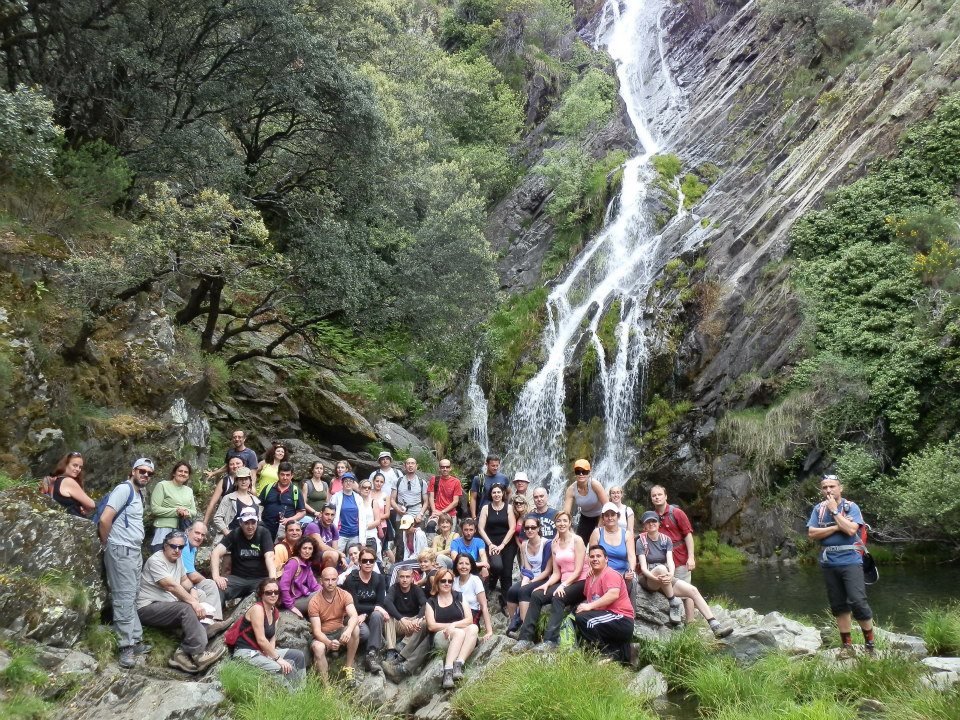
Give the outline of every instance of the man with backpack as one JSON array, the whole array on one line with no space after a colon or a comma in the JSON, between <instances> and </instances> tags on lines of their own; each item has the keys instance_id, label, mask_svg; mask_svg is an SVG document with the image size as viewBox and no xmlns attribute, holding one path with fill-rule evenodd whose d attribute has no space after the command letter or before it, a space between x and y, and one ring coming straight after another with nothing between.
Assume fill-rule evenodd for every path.
<instances>
[{"instance_id":1,"label":"man with backpack","mask_svg":"<svg viewBox=\"0 0 960 720\"><path fill-rule=\"evenodd\" d=\"M298 523L305 514L305 501L301 494L297 485L292 482L293 476L293 465L286 460L278 464L278 481L264 486L260 493L259 498L263 506L262 523L275 539L279 536L281 527L285 528L289 523Z\"/></svg>"},{"instance_id":2,"label":"man with backpack","mask_svg":"<svg viewBox=\"0 0 960 720\"><path fill-rule=\"evenodd\" d=\"M841 638L841 653L846 657L853 657L852 634L852 618L856 619L863 633L866 652L874 654L874 634L871 609L867 601L863 569L862 553L866 549L861 534L865 524L859 506L842 498L842 486L836 474L823 475L820 486L824 500L813 507L808 524L808 538L820 543L819 561L826 585L828 598Z\"/></svg>"},{"instance_id":3,"label":"man with backpack","mask_svg":"<svg viewBox=\"0 0 960 720\"><path fill-rule=\"evenodd\" d=\"M417 472L418 468L417 459L410 457L405 460L404 465L405 473L403 477L397 481L392 492L391 503L392 510L401 516L408 515L413 517L415 526L419 526L427 515L427 483Z\"/></svg>"},{"instance_id":4,"label":"man with backpack","mask_svg":"<svg viewBox=\"0 0 960 720\"><path fill-rule=\"evenodd\" d=\"M691 575L696 565L694 555L694 538L692 525L686 513L676 505L669 504L665 487L656 485L651 488L650 494L653 507L660 519L660 533L668 538L672 543L672 549L675 565L675 578L692 584ZM690 623L694 620L695 607L692 599L684 598L686 622Z\"/></svg>"},{"instance_id":5,"label":"man with backpack","mask_svg":"<svg viewBox=\"0 0 960 720\"><path fill-rule=\"evenodd\" d=\"M118 637L119 655L118 665L123 669L132 668L136 663L136 656L148 654L153 647L143 641L143 633L136 606L143 560L141 550L145 534L143 521L144 509L142 489L148 485L155 471L153 461L147 458L139 458L133 464L130 477L98 503L95 513L99 539L104 548L104 560L107 582L110 588L113 611L114 629Z\"/></svg>"},{"instance_id":6,"label":"man with backpack","mask_svg":"<svg viewBox=\"0 0 960 720\"><path fill-rule=\"evenodd\" d=\"M469 497L470 517L478 518L480 509L490 503L490 492L493 487L498 484L509 490L510 484L507 476L499 472L501 461L499 456L492 454L486 457L484 470L473 477L469 491ZM505 495L505 501L509 500L509 491Z\"/></svg>"}]
</instances>

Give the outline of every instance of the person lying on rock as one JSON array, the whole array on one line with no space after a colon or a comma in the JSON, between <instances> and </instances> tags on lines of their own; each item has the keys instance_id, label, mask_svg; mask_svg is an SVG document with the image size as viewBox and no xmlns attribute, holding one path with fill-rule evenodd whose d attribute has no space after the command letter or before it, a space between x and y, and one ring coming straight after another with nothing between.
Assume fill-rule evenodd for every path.
<instances>
[{"instance_id":1,"label":"person lying on rock","mask_svg":"<svg viewBox=\"0 0 960 720\"><path fill-rule=\"evenodd\" d=\"M188 542L187 535L179 530L166 534L161 547L144 564L137 604L137 612L142 625L163 628L176 628L182 631L184 638L168 663L171 667L193 674L202 672L222 657L226 649L207 650L209 624L223 619L218 610L220 606L218 589L211 580L205 580L199 585L194 585L185 570L182 561L182 553Z\"/></svg>"},{"instance_id":2,"label":"person lying on rock","mask_svg":"<svg viewBox=\"0 0 960 720\"><path fill-rule=\"evenodd\" d=\"M575 620L581 644L596 647L604 654L626 665L631 663L630 644L633 636L635 612L624 578L619 572L609 566L607 550L601 545L592 545L587 553L590 571L585 580L584 592L585 600L576 607Z\"/></svg>"},{"instance_id":3,"label":"person lying on rock","mask_svg":"<svg viewBox=\"0 0 960 720\"><path fill-rule=\"evenodd\" d=\"M345 680L351 685L355 683L354 663L360 640L360 620L351 595L337 585L338 579L335 567L326 567L321 574L321 589L310 597L307 612L313 637L311 645L314 661L314 668L324 681L328 681L328 653L333 654L346 650L346 655L343 673Z\"/></svg>"},{"instance_id":4,"label":"person lying on rock","mask_svg":"<svg viewBox=\"0 0 960 720\"><path fill-rule=\"evenodd\" d=\"M673 541L659 532L660 517L656 511L647 511L642 515L641 524L643 530L636 542L636 553L638 560L638 574L641 586L649 592L660 592L670 600L670 619L675 625L683 622L680 598L690 598L707 621L715 637L722 638L729 636L733 631L731 627L722 627L716 619L698 589L689 583L676 578L673 554Z\"/></svg>"},{"instance_id":5,"label":"person lying on rock","mask_svg":"<svg viewBox=\"0 0 960 720\"><path fill-rule=\"evenodd\" d=\"M273 538L267 529L258 524L257 512L254 508L246 507L239 515L240 527L227 534L214 549L211 558L211 574L221 593L221 598L224 603L230 600L243 597L253 592L265 578L276 578L277 574L274 563L274 549ZM221 575L221 560L229 553L231 557L232 572L227 578Z\"/></svg>"},{"instance_id":6,"label":"person lying on rock","mask_svg":"<svg viewBox=\"0 0 960 720\"><path fill-rule=\"evenodd\" d=\"M303 652L297 649L276 647L276 633L280 613L276 606L279 598L279 586L276 580L267 577L259 583L256 589L257 602L250 607L243 617L234 649L234 657L265 671L279 674L284 681L293 686L300 685L305 678L305 657Z\"/></svg>"}]
</instances>

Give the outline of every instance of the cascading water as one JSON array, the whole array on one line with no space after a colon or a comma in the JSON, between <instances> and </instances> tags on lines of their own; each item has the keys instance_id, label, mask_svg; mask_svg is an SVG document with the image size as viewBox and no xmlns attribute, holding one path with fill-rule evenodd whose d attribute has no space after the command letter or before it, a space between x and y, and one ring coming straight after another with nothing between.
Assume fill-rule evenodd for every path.
<instances>
[{"instance_id":1,"label":"cascading water","mask_svg":"<svg viewBox=\"0 0 960 720\"><path fill-rule=\"evenodd\" d=\"M484 463L489 451L488 422L488 407L487 400L482 389L478 383L478 376L482 361L482 355L478 355L475 359L471 370L467 392L467 399L469 407L468 423L471 430L472 440L477 444L480 454L480 466Z\"/></svg>"},{"instance_id":2,"label":"cascading water","mask_svg":"<svg viewBox=\"0 0 960 720\"><path fill-rule=\"evenodd\" d=\"M585 335L596 351L603 400L604 446L594 448L594 476L608 486L629 476L634 459L629 442L638 392L648 359L648 329L644 324L643 303L660 267L661 240L643 204L655 174L649 159L660 151L668 129L675 126L682 106L682 94L670 75L664 56L659 20L667 0L608 0L602 14L600 42L616 62L621 94L641 146L624 167L618 212L586 248L547 299L547 324L543 339L545 361L540 371L523 387L511 418L511 435L506 464L513 470L525 470L535 482L547 484L554 500L558 500L565 484L566 420L564 410L564 373ZM620 300L620 315L615 334L617 348L609 360L597 331L603 313L616 298Z\"/></svg>"}]
</instances>

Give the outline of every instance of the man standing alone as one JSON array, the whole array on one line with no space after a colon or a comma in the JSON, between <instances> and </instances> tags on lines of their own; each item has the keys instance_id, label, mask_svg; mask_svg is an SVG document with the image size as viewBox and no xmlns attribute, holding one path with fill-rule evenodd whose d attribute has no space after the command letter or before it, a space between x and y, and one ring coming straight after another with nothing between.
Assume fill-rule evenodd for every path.
<instances>
[{"instance_id":1,"label":"man standing alone","mask_svg":"<svg viewBox=\"0 0 960 720\"><path fill-rule=\"evenodd\" d=\"M819 560L826 585L829 602L841 636L842 654L853 656L851 617L856 619L862 630L867 652L872 654L874 650L874 633L872 621L872 611L867 601L861 556L858 546L858 534L864 522L860 509L856 504L842 498L842 487L836 474L823 475L820 486L824 499L813 508L808 524L808 538L820 542L820 553Z\"/></svg>"}]
</instances>

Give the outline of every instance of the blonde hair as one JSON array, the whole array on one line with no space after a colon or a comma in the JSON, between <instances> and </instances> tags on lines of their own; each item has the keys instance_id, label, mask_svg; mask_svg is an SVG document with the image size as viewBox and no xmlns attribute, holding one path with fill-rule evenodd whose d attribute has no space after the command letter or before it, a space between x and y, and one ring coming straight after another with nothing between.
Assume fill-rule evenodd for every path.
<instances>
[{"instance_id":1,"label":"blonde hair","mask_svg":"<svg viewBox=\"0 0 960 720\"><path fill-rule=\"evenodd\" d=\"M417 558L419 562L435 562L437 558L437 553L431 548L424 548L418 553Z\"/></svg>"}]
</instances>

